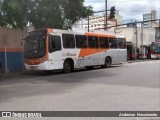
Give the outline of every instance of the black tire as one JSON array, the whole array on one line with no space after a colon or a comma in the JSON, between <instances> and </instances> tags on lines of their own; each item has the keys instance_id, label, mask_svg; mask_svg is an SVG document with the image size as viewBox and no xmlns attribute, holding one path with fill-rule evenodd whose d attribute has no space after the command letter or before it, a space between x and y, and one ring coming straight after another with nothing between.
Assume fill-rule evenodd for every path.
<instances>
[{"instance_id":1,"label":"black tire","mask_svg":"<svg viewBox=\"0 0 160 120\"><path fill-rule=\"evenodd\" d=\"M107 57L105 60L105 64L101 67L106 68L110 68L112 64L112 61L110 57Z\"/></svg>"},{"instance_id":2,"label":"black tire","mask_svg":"<svg viewBox=\"0 0 160 120\"><path fill-rule=\"evenodd\" d=\"M64 63L63 68L63 72L65 73L69 73L73 71L73 67L70 61L68 60L67 59Z\"/></svg>"}]
</instances>

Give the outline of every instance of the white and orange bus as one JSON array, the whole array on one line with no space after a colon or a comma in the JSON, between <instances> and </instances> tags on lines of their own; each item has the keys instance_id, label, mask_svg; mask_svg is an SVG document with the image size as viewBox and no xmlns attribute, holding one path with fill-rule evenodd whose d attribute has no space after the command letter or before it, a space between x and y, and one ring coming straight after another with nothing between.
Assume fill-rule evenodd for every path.
<instances>
[{"instance_id":1,"label":"white and orange bus","mask_svg":"<svg viewBox=\"0 0 160 120\"><path fill-rule=\"evenodd\" d=\"M121 36L117 36L114 34L109 34L90 32L91 33L85 32L76 32L64 30L52 29L46 29L42 30L37 30L30 32L26 38L25 43L25 48L24 52L25 60L25 68L28 70L41 70L48 71L57 70L61 69L62 70L66 73L72 72L75 68L80 68L87 67L85 68L90 69L96 66L109 67L113 64L118 64L127 60L127 55L126 42L125 37Z\"/></svg>"}]
</instances>

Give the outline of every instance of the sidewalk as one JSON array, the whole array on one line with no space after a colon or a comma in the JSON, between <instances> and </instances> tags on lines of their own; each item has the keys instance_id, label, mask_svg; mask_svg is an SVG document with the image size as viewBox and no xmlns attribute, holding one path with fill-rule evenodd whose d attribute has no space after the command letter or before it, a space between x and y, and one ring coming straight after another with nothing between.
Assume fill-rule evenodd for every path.
<instances>
[{"instance_id":1,"label":"sidewalk","mask_svg":"<svg viewBox=\"0 0 160 120\"><path fill-rule=\"evenodd\" d=\"M32 71L24 71L20 72L14 72L4 73L0 73L0 78L3 77L7 77L14 76L23 75L24 74L34 72Z\"/></svg>"},{"instance_id":2,"label":"sidewalk","mask_svg":"<svg viewBox=\"0 0 160 120\"><path fill-rule=\"evenodd\" d=\"M160 61L160 60L147 59L142 59L144 60L128 60L127 63L130 63L141 62L154 61Z\"/></svg>"},{"instance_id":3,"label":"sidewalk","mask_svg":"<svg viewBox=\"0 0 160 120\"><path fill-rule=\"evenodd\" d=\"M148 59L145 59L141 60L129 60L126 62L130 63L141 62L152 61L154 60Z\"/></svg>"}]
</instances>

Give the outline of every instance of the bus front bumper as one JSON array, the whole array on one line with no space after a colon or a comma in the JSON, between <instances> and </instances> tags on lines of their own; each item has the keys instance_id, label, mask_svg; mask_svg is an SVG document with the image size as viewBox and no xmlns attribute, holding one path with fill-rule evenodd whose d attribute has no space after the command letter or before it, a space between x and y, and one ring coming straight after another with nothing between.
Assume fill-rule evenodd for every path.
<instances>
[{"instance_id":1,"label":"bus front bumper","mask_svg":"<svg viewBox=\"0 0 160 120\"><path fill-rule=\"evenodd\" d=\"M46 63L41 63L43 64L35 65L31 65L25 64L25 69L28 70L48 70L48 64Z\"/></svg>"}]
</instances>

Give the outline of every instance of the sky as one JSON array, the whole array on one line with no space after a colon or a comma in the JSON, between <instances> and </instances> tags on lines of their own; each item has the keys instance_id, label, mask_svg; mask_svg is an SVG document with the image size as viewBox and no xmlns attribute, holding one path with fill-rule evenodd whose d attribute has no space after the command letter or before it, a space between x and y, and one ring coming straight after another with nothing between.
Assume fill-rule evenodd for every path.
<instances>
[{"instance_id":1,"label":"sky","mask_svg":"<svg viewBox=\"0 0 160 120\"><path fill-rule=\"evenodd\" d=\"M117 10L121 13L119 14L122 15L123 19L124 22L131 21L131 19L139 21L142 21L143 19L143 15L144 13L148 13L152 11L150 10L156 10L157 12L158 19L160 19L160 0L107 0L108 2L108 9L110 9L110 7L115 6L116 10ZM85 0L85 6L91 5L93 7L93 11L98 11L105 10L105 0Z\"/></svg>"}]
</instances>

